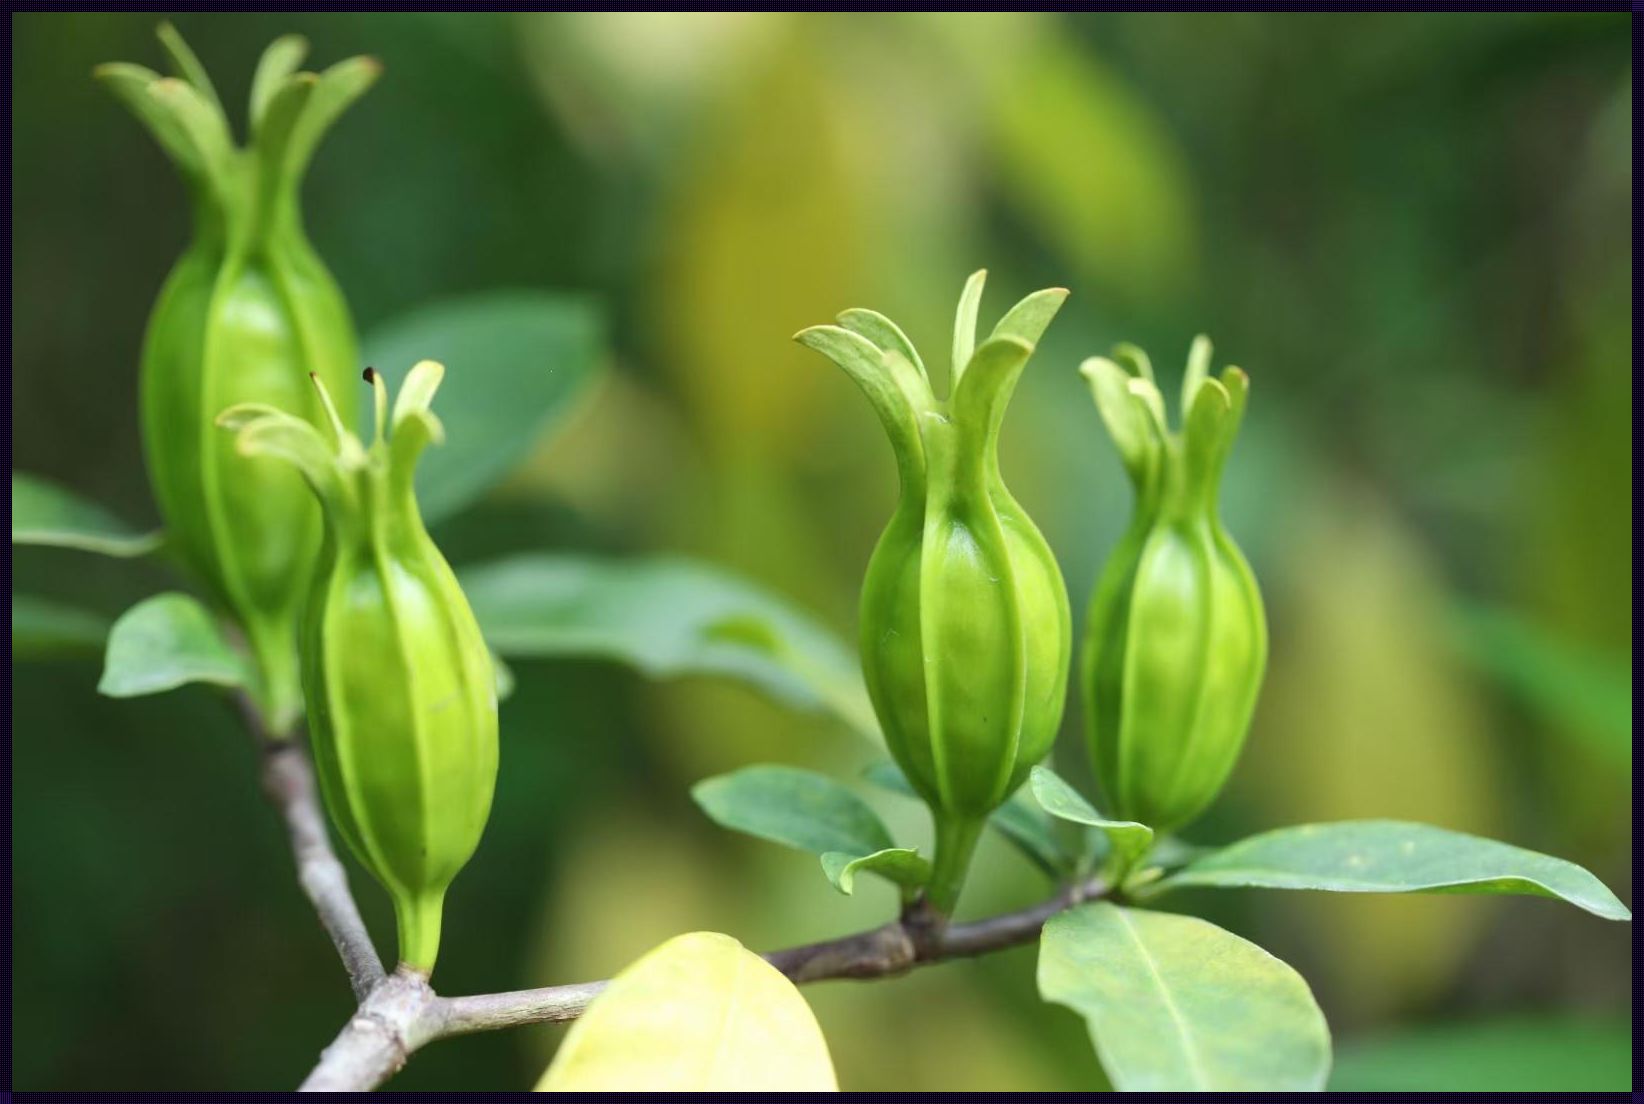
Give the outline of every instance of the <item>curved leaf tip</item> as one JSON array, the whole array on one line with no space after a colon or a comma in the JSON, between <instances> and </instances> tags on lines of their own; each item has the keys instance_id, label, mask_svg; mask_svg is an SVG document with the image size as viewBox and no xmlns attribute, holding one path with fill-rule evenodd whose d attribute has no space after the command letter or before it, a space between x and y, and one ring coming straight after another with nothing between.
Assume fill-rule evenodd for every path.
<instances>
[{"instance_id":1,"label":"curved leaf tip","mask_svg":"<svg viewBox=\"0 0 1644 1104\"><path fill-rule=\"evenodd\" d=\"M1606 920L1631 920L1631 912L1596 876L1574 863L1497 841L1417 823L1369 820L1295 826L1263 833L1202 856L1148 890L1149 895L1181 886L1243 887L1344 892L1404 893L1523 894L1561 899Z\"/></svg>"}]
</instances>

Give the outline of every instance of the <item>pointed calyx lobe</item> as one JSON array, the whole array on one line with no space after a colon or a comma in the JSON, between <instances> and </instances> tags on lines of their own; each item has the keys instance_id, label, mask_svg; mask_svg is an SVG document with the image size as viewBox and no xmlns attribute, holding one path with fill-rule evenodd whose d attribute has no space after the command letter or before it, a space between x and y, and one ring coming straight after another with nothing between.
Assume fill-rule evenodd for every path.
<instances>
[{"instance_id":1,"label":"pointed calyx lobe","mask_svg":"<svg viewBox=\"0 0 1644 1104\"><path fill-rule=\"evenodd\" d=\"M950 424L976 447L965 450L986 458L986 470L997 471L991 458L1005 406L1026 361L1068 294L1064 288L1045 289L1028 296L1006 313L979 349L975 342L977 315L986 271L979 271L968 280L956 319L951 398L939 400L923 360L903 331L883 314L859 307L840 313L837 325L812 326L795 334L795 340L823 354L848 373L866 395L889 434L906 490L922 487L929 470L925 437L931 424ZM972 364L980 369L968 384Z\"/></svg>"},{"instance_id":2,"label":"pointed calyx lobe","mask_svg":"<svg viewBox=\"0 0 1644 1104\"><path fill-rule=\"evenodd\" d=\"M356 56L318 73L297 71L308 45L297 35L278 38L265 50L254 74L249 105L249 140L243 148L236 143L231 122L204 67L171 25L162 23L158 33L175 75L164 76L143 66L121 62L101 64L93 72L148 129L204 207L229 237L257 241L284 218L295 218L295 194L317 144L338 116L374 82L382 68L374 58Z\"/></svg>"},{"instance_id":3,"label":"pointed calyx lobe","mask_svg":"<svg viewBox=\"0 0 1644 1104\"><path fill-rule=\"evenodd\" d=\"M430 406L444 374L443 364L424 360L413 367L403 383L390 420L386 384L381 374L368 367L363 376L373 389L375 404L375 434L369 448L346 426L319 375L310 375L325 414L325 432L303 418L264 403L241 403L224 410L216 418L217 425L235 434L236 449L243 455L270 457L288 463L301 474L325 509L328 523L339 539L348 534L361 536L375 523L364 515L384 510L408 512L408 519L419 526L413 484L416 463L427 444L443 442L444 428Z\"/></svg>"},{"instance_id":4,"label":"pointed calyx lobe","mask_svg":"<svg viewBox=\"0 0 1644 1104\"><path fill-rule=\"evenodd\" d=\"M1214 513L1221 476L1243 417L1249 386L1248 376L1238 367L1227 367L1218 378L1209 375L1212 346L1202 334L1193 341L1183 382L1181 429L1171 430L1163 396L1146 353L1130 345L1116 346L1113 359L1093 356L1080 365L1104 422L1137 491L1139 509L1149 512L1169 510L1186 514Z\"/></svg>"}]
</instances>

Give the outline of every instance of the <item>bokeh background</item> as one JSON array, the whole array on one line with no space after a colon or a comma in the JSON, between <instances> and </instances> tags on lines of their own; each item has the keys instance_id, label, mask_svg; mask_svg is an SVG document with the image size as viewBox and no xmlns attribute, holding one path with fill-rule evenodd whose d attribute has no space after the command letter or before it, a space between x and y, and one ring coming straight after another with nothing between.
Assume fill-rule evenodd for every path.
<instances>
[{"instance_id":1,"label":"bokeh background","mask_svg":"<svg viewBox=\"0 0 1644 1104\"><path fill-rule=\"evenodd\" d=\"M1211 842L1302 819L1395 815L1494 836L1585 863L1630 902L1631 838L1631 70L1627 15L394 15L179 15L228 102L242 103L256 55L276 33L307 34L317 64L371 52L387 73L321 149L305 190L309 228L365 329L438 296L503 286L596 295L612 338L604 377L520 472L438 536L456 562L519 548L698 555L759 580L851 638L857 580L894 497L892 460L876 420L844 375L788 337L855 304L894 316L935 359L965 275L990 267L984 321L1033 288L1062 283L1075 293L1028 369L1005 424L1002 470L1059 555L1078 608L1126 516L1129 491L1074 366L1120 339L1142 343L1169 381L1200 330L1254 378L1251 414L1229 471L1224 514L1264 582L1273 658L1249 749L1223 801L1189 836ZM97 661L55 660L14 668L14 1071L18 1089L250 1089L294 1085L350 1011L338 965L298 891L235 718L205 689L119 703L96 696ZM503 706L503 774L486 842L453 891L439 981L446 992L484 991L604 976L669 935L706 927L767 948L877 923L893 906L886 890L837 896L806 857L717 830L688 801L691 781L758 760L853 773L877 755L842 726L707 678L658 683L607 663L519 663L517 694ZM189 229L180 185L146 134L88 76L96 62L160 63L152 14L13 15L13 460L144 522L155 518L138 457L136 366L143 320ZM1183 901L1293 962L1312 982L1337 1038L1336 1088L1625 1088L1630 1082L1631 930L1546 901L1455 897L1330 898L1249 891ZM808 988L847 1089L1073 1089L1103 1084L1077 1018L1037 1002L1027 949L883 983ZM519 1089L536 1080L562 1031L545 1027L444 1042L418 1055L393 1089ZM165 582L154 568L20 548L14 585L113 615ZM1033 900L1044 888L1001 847L988 845L962 911L981 913ZM360 875L355 887L380 938L393 926L380 893ZM920 817L891 797L883 810L917 837ZM1077 739L1065 739L1058 763L1082 778Z\"/></svg>"}]
</instances>

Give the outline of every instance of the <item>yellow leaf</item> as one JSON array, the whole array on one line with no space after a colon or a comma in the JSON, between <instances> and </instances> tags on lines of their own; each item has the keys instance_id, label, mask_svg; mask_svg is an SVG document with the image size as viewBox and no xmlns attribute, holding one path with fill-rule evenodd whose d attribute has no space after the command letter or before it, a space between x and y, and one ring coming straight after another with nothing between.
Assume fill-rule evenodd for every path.
<instances>
[{"instance_id":1,"label":"yellow leaf","mask_svg":"<svg viewBox=\"0 0 1644 1104\"><path fill-rule=\"evenodd\" d=\"M825 1041L810 1009L790 980L729 936L700 931L675 937L648 953L619 974L570 1031L557 1056L536 1088L540 1091L838 1091Z\"/></svg>"}]
</instances>

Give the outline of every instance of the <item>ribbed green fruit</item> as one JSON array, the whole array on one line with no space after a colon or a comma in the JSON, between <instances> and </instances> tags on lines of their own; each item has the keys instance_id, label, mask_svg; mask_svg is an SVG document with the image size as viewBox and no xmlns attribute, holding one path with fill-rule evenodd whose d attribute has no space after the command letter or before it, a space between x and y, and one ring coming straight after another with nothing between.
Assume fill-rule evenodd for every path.
<instances>
[{"instance_id":1,"label":"ribbed green fruit","mask_svg":"<svg viewBox=\"0 0 1644 1104\"><path fill-rule=\"evenodd\" d=\"M437 956L445 891L479 844L490 811L498 764L497 704L492 659L459 582L424 528L412 486L416 461L427 444L443 440L442 426L428 408L445 370L426 360L408 374L388 424L386 387L377 373L366 370L376 392L377 434L369 449L342 425L319 379L315 387L330 416L329 441L305 419L255 403L223 411L218 423L236 432L231 441L240 453L284 462L302 473L324 510L325 540L299 633L302 677L313 749L325 801L339 832L365 867L386 887L396 906L401 963L430 974Z\"/></svg>"},{"instance_id":2,"label":"ribbed green fruit","mask_svg":"<svg viewBox=\"0 0 1644 1104\"><path fill-rule=\"evenodd\" d=\"M126 62L100 66L95 73L144 123L182 174L194 203L194 236L160 291L143 342L140 391L145 458L171 547L243 629L261 671L260 699L273 730L283 734L302 711L294 647L296 616L319 547L320 515L297 477L281 465L236 454L232 442L211 428L214 413L237 402L268 402L317 424L322 414L307 377L315 374L335 388L347 418L354 414L352 375L357 369L357 342L344 298L303 233L298 204L300 181L318 142L337 116L374 81L381 67L369 57L349 59L320 74L294 72L307 48L301 38L281 38L269 46L257 68L251 91L249 143L237 147L218 96L199 61L168 24L159 34L179 76L169 78Z\"/></svg>"},{"instance_id":3,"label":"ribbed green fruit","mask_svg":"<svg viewBox=\"0 0 1644 1104\"><path fill-rule=\"evenodd\" d=\"M1168 832L1190 821L1210 804L1225 784L1245 741L1264 670L1268 640L1262 602L1253 573L1218 518L1220 478L1245 410L1249 378L1237 367L1210 379L1211 345L1201 336L1192 346L1183 391L1184 426L1179 433L1168 428L1163 400L1144 352L1122 345L1114 361L1093 357L1081 366L1134 485L1135 503L1131 524L1099 575L1087 622L1081 670L1087 737L1108 813Z\"/></svg>"},{"instance_id":4,"label":"ribbed green fruit","mask_svg":"<svg viewBox=\"0 0 1644 1104\"><path fill-rule=\"evenodd\" d=\"M900 472L900 501L868 565L860 606L860 646L867 687L893 758L934 813L937 841L928 899L942 913L952 910L982 826L1049 750L1062 715L1071 650L1071 624L1065 584L1048 545L999 477L996 446L1006 404L1034 347L1068 294L1062 288L1039 291L1012 307L980 346L975 344L976 322L985 273L977 272L964 288L955 325L951 398L937 400L919 355L898 327L880 314L860 309L842 313L838 325L804 329L796 339L829 357L849 373L871 400L889 435Z\"/></svg>"}]
</instances>

